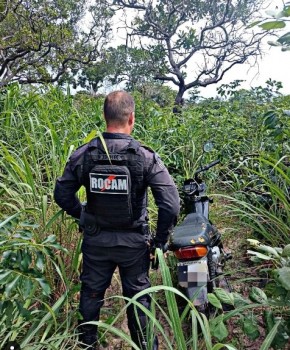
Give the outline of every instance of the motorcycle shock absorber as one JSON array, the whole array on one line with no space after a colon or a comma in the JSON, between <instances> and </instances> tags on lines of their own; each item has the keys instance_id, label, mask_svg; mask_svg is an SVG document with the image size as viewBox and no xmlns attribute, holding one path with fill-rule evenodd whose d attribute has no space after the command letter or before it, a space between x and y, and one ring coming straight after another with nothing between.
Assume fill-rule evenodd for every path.
<instances>
[{"instance_id":1,"label":"motorcycle shock absorber","mask_svg":"<svg viewBox=\"0 0 290 350\"><path fill-rule=\"evenodd\" d=\"M215 271L216 269L215 262L213 260L213 256L212 256L213 254L211 249L208 253L207 259L208 257L208 262L209 276L211 281L213 281L215 279L216 275Z\"/></svg>"}]
</instances>

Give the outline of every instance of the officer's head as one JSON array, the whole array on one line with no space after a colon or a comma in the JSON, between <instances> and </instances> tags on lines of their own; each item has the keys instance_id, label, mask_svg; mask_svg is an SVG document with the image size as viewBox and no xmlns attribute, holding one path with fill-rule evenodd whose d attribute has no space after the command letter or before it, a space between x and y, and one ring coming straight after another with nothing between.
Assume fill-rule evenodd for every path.
<instances>
[{"instance_id":1,"label":"officer's head","mask_svg":"<svg viewBox=\"0 0 290 350\"><path fill-rule=\"evenodd\" d=\"M134 125L135 117L134 118L135 105L133 97L128 93L124 91L114 91L107 95L105 99L104 106L104 116L107 126L107 130L108 128L119 129L123 129L128 130L129 134L132 130Z\"/></svg>"}]
</instances>

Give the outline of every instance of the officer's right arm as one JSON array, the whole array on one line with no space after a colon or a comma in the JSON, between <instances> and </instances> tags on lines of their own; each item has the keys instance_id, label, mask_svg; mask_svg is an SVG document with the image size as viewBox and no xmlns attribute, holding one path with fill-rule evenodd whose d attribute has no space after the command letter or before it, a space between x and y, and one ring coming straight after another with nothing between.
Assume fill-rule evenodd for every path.
<instances>
[{"instance_id":1,"label":"officer's right arm","mask_svg":"<svg viewBox=\"0 0 290 350\"><path fill-rule=\"evenodd\" d=\"M158 243L164 244L166 243L173 228L176 224L180 209L180 200L177 188L174 182L167 169L158 156L155 154L153 158L153 163L151 163L150 170L147 177L147 182L151 189L156 204L158 208L158 216L156 233L155 240Z\"/></svg>"},{"instance_id":2,"label":"officer's right arm","mask_svg":"<svg viewBox=\"0 0 290 350\"><path fill-rule=\"evenodd\" d=\"M56 202L62 209L75 218L79 219L82 209L81 204L76 194L81 186L81 184L76 174L72 160L69 160L66 166L62 176L57 179L54 191L54 198Z\"/></svg>"}]
</instances>

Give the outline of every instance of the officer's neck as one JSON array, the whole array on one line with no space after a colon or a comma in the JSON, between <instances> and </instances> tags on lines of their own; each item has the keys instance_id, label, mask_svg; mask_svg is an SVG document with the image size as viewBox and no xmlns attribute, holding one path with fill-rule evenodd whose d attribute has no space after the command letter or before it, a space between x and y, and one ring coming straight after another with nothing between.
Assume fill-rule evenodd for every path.
<instances>
[{"instance_id":1,"label":"officer's neck","mask_svg":"<svg viewBox=\"0 0 290 350\"><path fill-rule=\"evenodd\" d=\"M112 125L108 126L107 124L106 131L108 133L118 133L130 135L132 131L132 129L130 125L119 127L121 126L114 126Z\"/></svg>"}]
</instances>

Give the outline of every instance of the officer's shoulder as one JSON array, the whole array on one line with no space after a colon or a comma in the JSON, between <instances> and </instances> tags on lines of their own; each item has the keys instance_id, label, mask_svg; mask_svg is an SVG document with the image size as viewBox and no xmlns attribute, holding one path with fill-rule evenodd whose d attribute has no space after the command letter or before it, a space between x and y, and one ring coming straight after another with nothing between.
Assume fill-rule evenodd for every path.
<instances>
[{"instance_id":1,"label":"officer's shoulder","mask_svg":"<svg viewBox=\"0 0 290 350\"><path fill-rule=\"evenodd\" d=\"M142 149L143 147L143 151L145 155L146 157L147 155L147 159L150 158L152 159L153 163L157 163L160 168L163 169L165 168L165 166L160 157L158 153L153 150L153 149L148 146L141 144Z\"/></svg>"},{"instance_id":2,"label":"officer's shoulder","mask_svg":"<svg viewBox=\"0 0 290 350\"><path fill-rule=\"evenodd\" d=\"M139 149L144 155L148 157L153 158L155 157L156 153L152 148L140 142L138 142L140 146Z\"/></svg>"},{"instance_id":3,"label":"officer's shoulder","mask_svg":"<svg viewBox=\"0 0 290 350\"><path fill-rule=\"evenodd\" d=\"M78 147L71 155L69 159L73 163L78 161L82 157L84 153L87 149L88 147L88 143L84 144Z\"/></svg>"}]
</instances>

